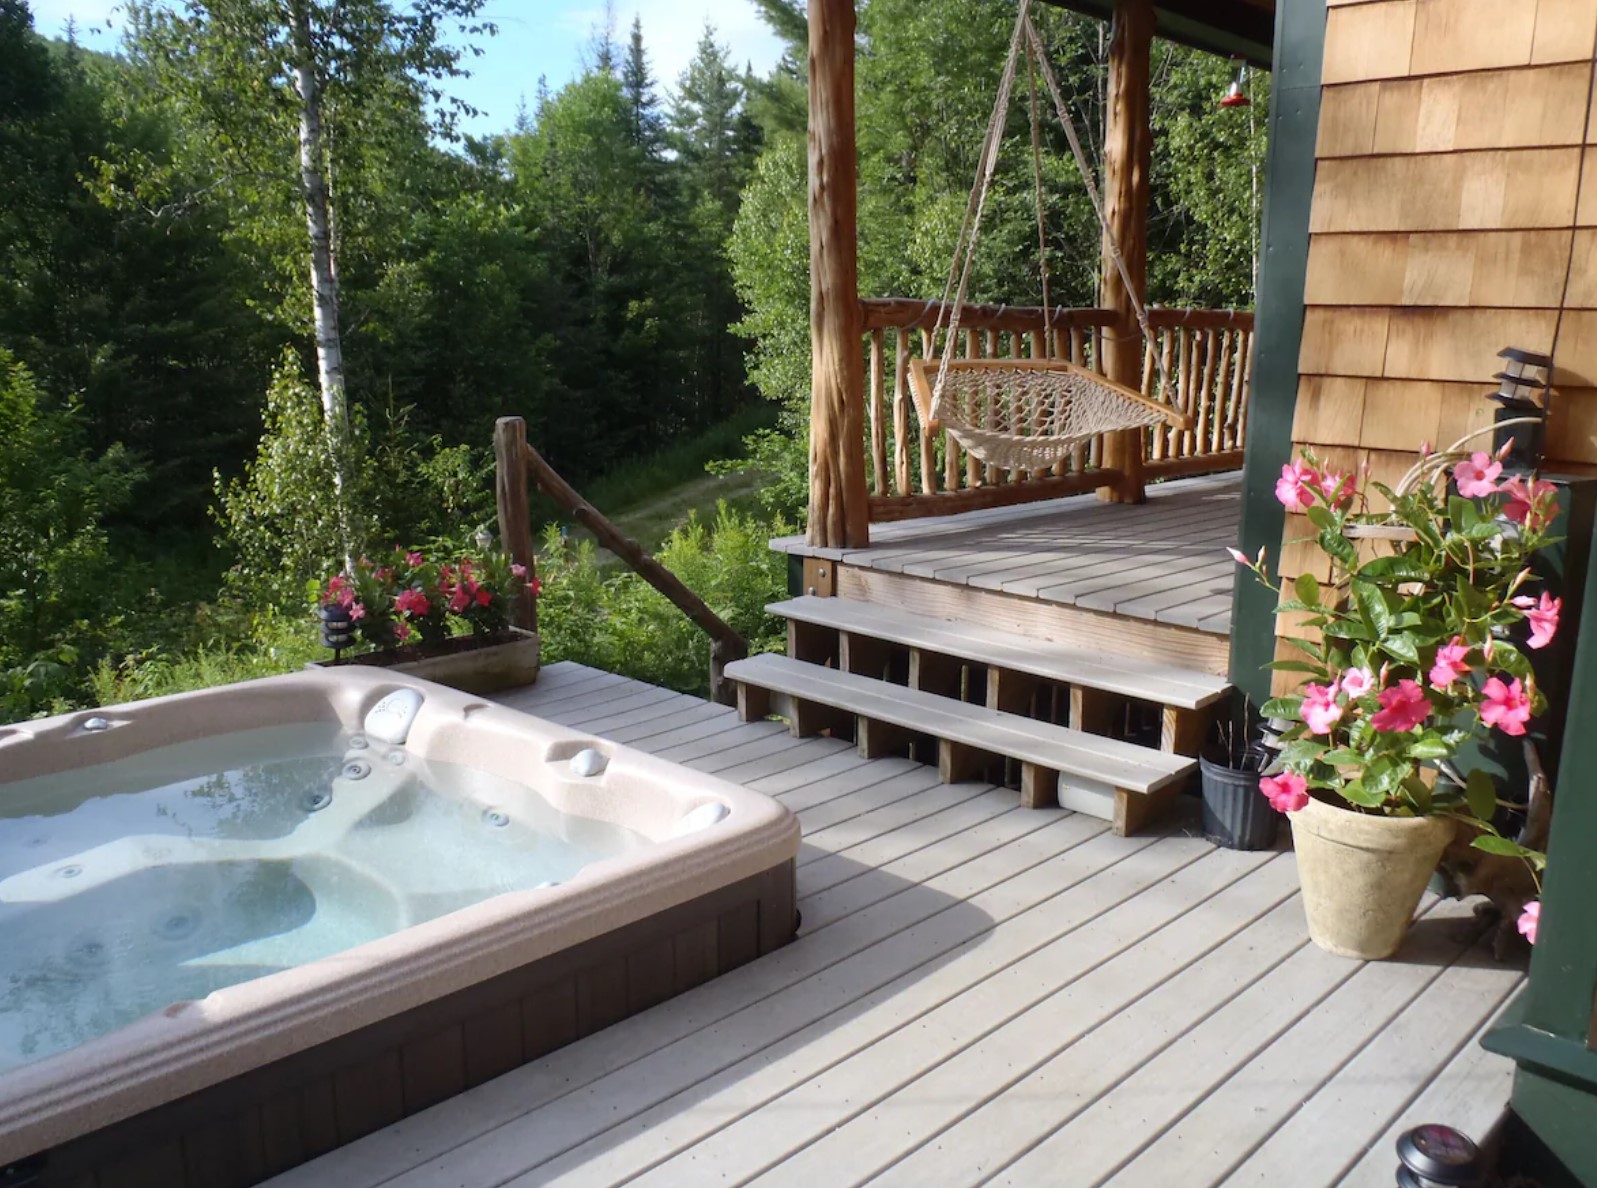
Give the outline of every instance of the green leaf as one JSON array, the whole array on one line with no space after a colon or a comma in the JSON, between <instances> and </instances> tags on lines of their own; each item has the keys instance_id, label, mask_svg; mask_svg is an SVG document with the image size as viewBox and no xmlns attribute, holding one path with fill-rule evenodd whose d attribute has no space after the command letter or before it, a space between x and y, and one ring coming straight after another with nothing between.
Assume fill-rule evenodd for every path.
<instances>
[{"instance_id":1,"label":"green leaf","mask_svg":"<svg viewBox=\"0 0 1597 1188\"><path fill-rule=\"evenodd\" d=\"M1454 752L1455 748L1449 745L1439 736L1427 734L1414 741L1408 748L1408 753L1411 758L1432 760L1450 757Z\"/></svg>"},{"instance_id":2,"label":"green leaf","mask_svg":"<svg viewBox=\"0 0 1597 1188\"><path fill-rule=\"evenodd\" d=\"M1355 804L1365 807L1376 807L1382 804L1386 798L1384 793L1366 788L1362 781L1356 780L1343 785L1339 790L1346 799Z\"/></svg>"},{"instance_id":3,"label":"green leaf","mask_svg":"<svg viewBox=\"0 0 1597 1188\"><path fill-rule=\"evenodd\" d=\"M1391 612L1380 589L1371 582L1355 578L1351 584L1353 596L1359 612L1374 630L1378 638L1384 639L1391 631Z\"/></svg>"},{"instance_id":4,"label":"green leaf","mask_svg":"<svg viewBox=\"0 0 1597 1188\"><path fill-rule=\"evenodd\" d=\"M1382 641L1382 646L1384 650L1395 658L1412 665L1419 667L1420 663L1417 647L1412 637L1405 635L1393 635Z\"/></svg>"},{"instance_id":5,"label":"green leaf","mask_svg":"<svg viewBox=\"0 0 1597 1188\"><path fill-rule=\"evenodd\" d=\"M1289 767L1298 767L1316 760L1323 756L1328 749L1326 745L1306 738L1289 744L1280 751L1280 762Z\"/></svg>"},{"instance_id":6,"label":"green leaf","mask_svg":"<svg viewBox=\"0 0 1597 1188\"><path fill-rule=\"evenodd\" d=\"M1485 822L1491 821L1496 812L1497 796L1495 784L1489 773L1482 769L1476 768L1468 774L1465 790L1466 802L1472 815Z\"/></svg>"},{"instance_id":7,"label":"green leaf","mask_svg":"<svg viewBox=\"0 0 1597 1188\"><path fill-rule=\"evenodd\" d=\"M1263 666L1266 670L1302 673L1323 678L1328 676L1328 670L1323 666L1297 660L1271 661Z\"/></svg>"},{"instance_id":8,"label":"green leaf","mask_svg":"<svg viewBox=\"0 0 1597 1188\"><path fill-rule=\"evenodd\" d=\"M1360 577L1370 580L1418 580L1430 577L1431 569L1409 554L1401 554L1378 557L1368 562L1358 570Z\"/></svg>"},{"instance_id":9,"label":"green leaf","mask_svg":"<svg viewBox=\"0 0 1597 1188\"><path fill-rule=\"evenodd\" d=\"M1342 564L1344 568L1351 569L1356 565L1357 553L1355 545L1339 533L1333 529L1323 531L1319 534L1318 541L1323 551Z\"/></svg>"},{"instance_id":10,"label":"green leaf","mask_svg":"<svg viewBox=\"0 0 1597 1188\"><path fill-rule=\"evenodd\" d=\"M1338 529L1336 518L1332 512L1323 505L1316 504L1309 507L1306 514L1311 523L1323 533L1327 532L1336 533Z\"/></svg>"},{"instance_id":11,"label":"green leaf","mask_svg":"<svg viewBox=\"0 0 1597 1188\"><path fill-rule=\"evenodd\" d=\"M1287 696L1285 697L1273 698L1265 702L1260 711L1265 718L1277 718L1293 720L1301 720L1301 709L1303 698L1299 696Z\"/></svg>"},{"instance_id":12,"label":"green leaf","mask_svg":"<svg viewBox=\"0 0 1597 1188\"><path fill-rule=\"evenodd\" d=\"M1472 846L1485 852L1500 855L1525 859L1534 863L1539 867L1545 863L1545 856L1541 852L1529 849L1510 839L1493 834L1481 834L1472 841Z\"/></svg>"},{"instance_id":13,"label":"green leaf","mask_svg":"<svg viewBox=\"0 0 1597 1188\"><path fill-rule=\"evenodd\" d=\"M1366 756L1358 752L1347 748L1336 748L1327 751L1319 757L1321 762L1337 767L1363 765Z\"/></svg>"},{"instance_id":14,"label":"green leaf","mask_svg":"<svg viewBox=\"0 0 1597 1188\"><path fill-rule=\"evenodd\" d=\"M1309 573L1302 573L1295 579L1294 588L1300 601L1308 607L1318 609L1321 604L1320 586L1314 575Z\"/></svg>"}]
</instances>

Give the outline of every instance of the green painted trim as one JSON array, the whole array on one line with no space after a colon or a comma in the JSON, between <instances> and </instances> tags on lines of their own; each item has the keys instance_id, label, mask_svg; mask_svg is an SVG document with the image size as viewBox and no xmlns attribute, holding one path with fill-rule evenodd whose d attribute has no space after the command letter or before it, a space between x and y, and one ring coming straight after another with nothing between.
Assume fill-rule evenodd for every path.
<instances>
[{"instance_id":1,"label":"green painted trim","mask_svg":"<svg viewBox=\"0 0 1597 1188\"><path fill-rule=\"evenodd\" d=\"M1565 738L1558 769L1564 776L1555 792L1547 870L1543 885L1544 910L1533 955L1525 1013L1526 1024L1541 1031L1585 1044L1592 1027L1594 992L1597 988L1597 932L1592 929L1590 906L1597 901L1597 866L1589 854L1597 833L1597 796L1590 795L1590 773L1597 769L1597 623L1597 550L1592 550L1580 610L1579 631L1568 694ZM1594 1154L1597 1159L1597 1133L1590 1134ZM1596 1100L1590 1106L1597 1121Z\"/></svg>"},{"instance_id":2,"label":"green painted trim","mask_svg":"<svg viewBox=\"0 0 1597 1188\"><path fill-rule=\"evenodd\" d=\"M1274 483L1290 453L1297 392L1318 119L1326 10L1325 0L1280 0L1277 9L1275 61L1271 100L1254 362L1245 458L1240 540L1242 549L1253 557L1262 545L1276 553L1284 525L1284 511L1274 497ZM1257 707L1269 698L1270 673L1262 667L1275 658L1274 594L1240 574L1233 603L1230 673L1232 681Z\"/></svg>"},{"instance_id":3,"label":"green painted trim","mask_svg":"<svg viewBox=\"0 0 1597 1188\"><path fill-rule=\"evenodd\" d=\"M1597 1144L1593 1140L1594 1111L1589 1089L1569 1084L1563 1078L1522 1068L1515 1073L1512 1101L1513 1110L1531 1131L1536 1143L1531 1145L1509 1141L1505 1144L1504 1170L1532 1175L1543 1188L1576 1188L1597 1184Z\"/></svg>"}]
</instances>

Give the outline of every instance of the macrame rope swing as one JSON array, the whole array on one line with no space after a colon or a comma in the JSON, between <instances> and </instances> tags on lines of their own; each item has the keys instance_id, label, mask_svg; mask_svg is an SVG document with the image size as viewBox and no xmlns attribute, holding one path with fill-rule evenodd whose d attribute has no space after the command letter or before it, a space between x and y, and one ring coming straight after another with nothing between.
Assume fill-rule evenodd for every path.
<instances>
[{"instance_id":1,"label":"macrame rope swing","mask_svg":"<svg viewBox=\"0 0 1597 1188\"><path fill-rule=\"evenodd\" d=\"M1033 176L1035 183L1045 342L1053 342L1053 316L1047 260L1037 75L1040 71L1102 229L1111 259L1119 273L1145 340L1153 338L1145 308L1138 298L1122 252L1109 223L1088 162L1042 42L1029 17L1031 0L1021 0L1018 15L931 341L947 329L941 358L912 361L910 368L917 409L928 430L944 429L978 460L1001 468L1041 470L1053 467L1081 443L1099 434L1166 423L1190 430L1191 418L1100 374L1059 359L953 359L953 353L1022 53L1027 59ZM1162 392L1171 388L1163 359L1155 352Z\"/></svg>"}]
</instances>

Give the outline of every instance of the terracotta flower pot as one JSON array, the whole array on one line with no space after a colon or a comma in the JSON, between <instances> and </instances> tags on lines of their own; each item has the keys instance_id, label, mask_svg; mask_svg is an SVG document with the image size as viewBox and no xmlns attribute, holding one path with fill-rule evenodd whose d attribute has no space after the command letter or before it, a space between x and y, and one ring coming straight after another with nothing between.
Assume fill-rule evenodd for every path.
<instances>
[{"instance_id":1,"label":"terracotta flower pot","mask_svg":"<svg viewBox=\"0 0 1597 1188\"><path fill-rule=\"evenodd\" d=\"M1289 815L1299 868L1303 899L1311 940L1330 953L1364 959L1382 959L1392 955L1402 942L1423 891L1455 829L1454 819L1442 817L1397 818L1363 814L1312 799L1307 807Z\"/></svg>"}]
</instances>

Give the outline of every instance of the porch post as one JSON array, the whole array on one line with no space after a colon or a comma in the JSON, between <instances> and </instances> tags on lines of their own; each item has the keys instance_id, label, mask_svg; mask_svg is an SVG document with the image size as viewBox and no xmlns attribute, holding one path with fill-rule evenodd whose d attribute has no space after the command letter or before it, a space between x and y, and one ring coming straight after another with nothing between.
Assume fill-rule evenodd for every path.
<instances>
[{"instance_id":1,"label":"porch post","mask_svg":"<svg viewBox=\"0 0 1597 1188\"><path fill-rule=\"evenodd\" d=\"M1150 60L1155 21L1153 0L1115 0L1112 22L1106 112L1103 191L1108 224L1118 243L1138 299L1146 303L1147 239L1151 145L1150 110ZM1117 314L1115 323L1104 330L1102 369L1109 378L1140 391L1145 347L1126 286L1114 262L1107 233L1101 250L1101 305ZM1144 498L1142 429L1109 434L1105 439L1102 463L1123 473L1119 484L1098 489L1101 500L1140 503Z\"/></svg>"},{"instance_id":2,"label":"porch post","mask_svg":"<svg viewBox=\"0 0 1597 1188\"><path fill-rule=\"evenodd\" d=\"M854 0L810 0L808 12L808 131L812 362L812 394L808 537L811 544L826 547L858 547L868 544L869 522L864 451L864 408L863 317L858 294L857 253L857 169L855 123Z\"/></svg>"}]
</instances>

